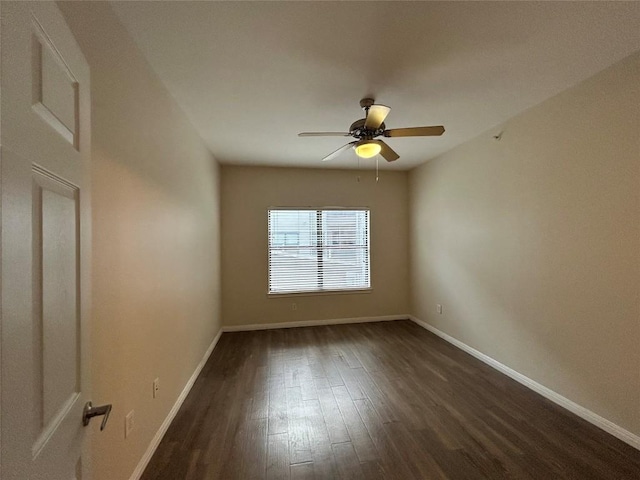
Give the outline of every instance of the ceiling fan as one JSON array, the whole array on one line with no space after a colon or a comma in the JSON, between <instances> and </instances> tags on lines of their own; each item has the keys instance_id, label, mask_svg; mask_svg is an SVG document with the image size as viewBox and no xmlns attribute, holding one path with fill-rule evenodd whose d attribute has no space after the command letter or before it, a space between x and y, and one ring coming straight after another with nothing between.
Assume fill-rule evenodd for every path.
<instances>
[{"instance_id":1,"label":"ceiling fan","mask_svg":"<svg viewBox=\"0 0 640 480\"><path fill-rule=\"evenodd\" d=\"M362 158L370 158L380 154L388 163L396 160L400 157L390 146L383 141L375 138L380 136L389 137L432 136L441 136L445 130L443 126L431 126L391 129L387 130L384 121L392 108L382 105L374 104L374 99L365 98L360 101L360 106L365 112L365 118L355 121L350 127L348 132L303 132L298 134L299 137L338 136L348 137L353 136L356 140L345 145L323 158L322 161L331 160L350 148L354 148L357 155Z\"/></svg>"}]
</instances>

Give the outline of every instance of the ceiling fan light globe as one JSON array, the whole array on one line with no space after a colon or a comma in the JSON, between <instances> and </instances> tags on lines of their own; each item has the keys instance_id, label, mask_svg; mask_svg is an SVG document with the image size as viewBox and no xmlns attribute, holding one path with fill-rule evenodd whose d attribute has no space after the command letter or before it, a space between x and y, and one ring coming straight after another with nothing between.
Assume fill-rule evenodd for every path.
<instances>
[{"instance_id":1,"label":"ceiling fan light globe","mask_svg":"<svg viewBox=\"0 0 640 480\"><path fill-rule=\"evenodd\" d=\"M355 151L358 156L362 158L370 158L380 153L381 149L380 145L374 142L365 142L355 146Z\"/></svg>"}]
</instances>

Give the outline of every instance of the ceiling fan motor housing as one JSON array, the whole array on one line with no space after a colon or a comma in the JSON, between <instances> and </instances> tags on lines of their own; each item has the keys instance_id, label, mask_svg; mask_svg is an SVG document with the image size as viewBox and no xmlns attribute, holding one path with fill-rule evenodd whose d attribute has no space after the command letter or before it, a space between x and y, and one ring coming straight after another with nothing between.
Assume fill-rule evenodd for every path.
<instances>
[{"instance_id":1,"label":"ceiling fan motor housing","mask_svg":"<svg viewBox=\"0 0 640 480\"><path fill-rule=\"evenodd\" d=\"M349 134L355 138L360 139L372 139L378 136L382 135L386 127L383 122L378 129L374 130L369 130L364 127L366 119L362 118L352 123L349 129Z\"/></svg>"}]
</instances>

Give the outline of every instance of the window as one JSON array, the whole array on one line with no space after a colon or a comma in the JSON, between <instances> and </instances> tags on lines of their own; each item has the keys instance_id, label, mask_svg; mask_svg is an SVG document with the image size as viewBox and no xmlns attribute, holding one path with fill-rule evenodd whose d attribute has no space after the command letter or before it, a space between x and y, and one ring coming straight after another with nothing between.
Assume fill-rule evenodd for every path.
<instances>
[{"instance_id":1,"label":"window","mask_svg":"<svg viewBox=\"0 0 640 480\"><path fill-rule=\"evenodd\" d=\"M365 209L352 210L348 209L271 209L268 216L269 268L269 294L359 290L370 288L369 236L369 210Z\"/></svg>"}]
</instances>

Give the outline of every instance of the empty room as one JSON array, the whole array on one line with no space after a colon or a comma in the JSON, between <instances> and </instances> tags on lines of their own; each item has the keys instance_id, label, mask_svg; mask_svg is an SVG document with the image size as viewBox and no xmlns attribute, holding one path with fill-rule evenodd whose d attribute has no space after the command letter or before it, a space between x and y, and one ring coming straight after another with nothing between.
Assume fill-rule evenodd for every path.
<instances>
[{"instance_id":1,"label":"empty room","mask_svg":"<svg viewBox=\"0 0 640 480\"><path fill-rule=\"evenodd\" d=\"M640 2L632 1L19 1L1 0L0 187L0 476L1 480L522 479L640 479Z\"/></svg>"}]
</instances>

